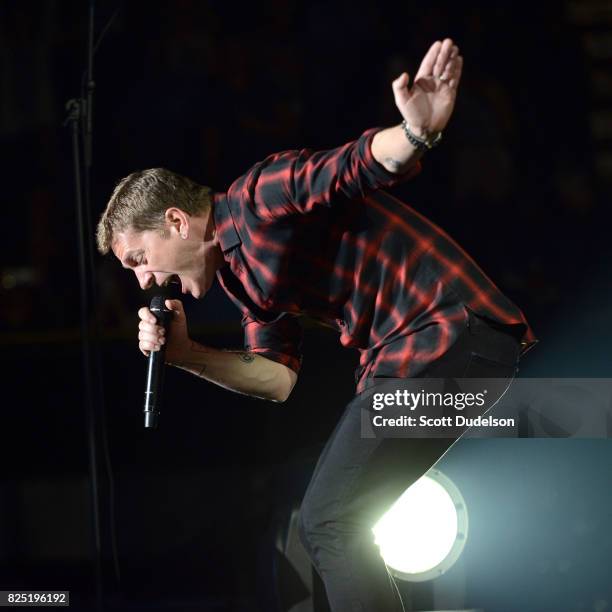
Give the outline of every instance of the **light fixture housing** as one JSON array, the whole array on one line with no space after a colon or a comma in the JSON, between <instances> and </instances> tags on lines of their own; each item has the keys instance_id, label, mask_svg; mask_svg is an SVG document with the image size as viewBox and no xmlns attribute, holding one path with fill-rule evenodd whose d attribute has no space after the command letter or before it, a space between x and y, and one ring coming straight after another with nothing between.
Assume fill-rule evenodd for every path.
<instances>
[{"instance_id":1,"label":"light fixture housing","mask_svg":"<svg viewBox=\"0 0 612 612\"><path fill-rule=\"evenodd\" d=\"M406 490L402 495L376 524L373 529L376 543L389 570L396 578L412 582L420 582L433 579L445 573L456 562L464 548L468 535L468 514L465 502L458 488L450 478L437 469L432 469Z\"/></svg>"}]
</instances>

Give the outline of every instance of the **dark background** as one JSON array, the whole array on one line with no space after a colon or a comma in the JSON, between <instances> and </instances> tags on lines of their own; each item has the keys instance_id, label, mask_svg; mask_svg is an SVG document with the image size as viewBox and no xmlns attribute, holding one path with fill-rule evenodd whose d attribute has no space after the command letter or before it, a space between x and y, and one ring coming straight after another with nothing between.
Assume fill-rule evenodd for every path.
<instances>
[{"instance_id":1,"label":"dark background","mask_svg":"<svg viewBox=\"0 0 612 612\"><path fill-rule=\"evenodd\" d=\"M365 129L399 122L389 83L405 69L413 76L431 42L450 35L466 60L457 106L441 146L427 155L421 176L393 191L450 233L525 313L541 343L524 359L524 376L610 377L611 248L609 187L612 182L612 10L609 2L319 2L268 0L246 4L188 0L152 2L96 2L96 30L99 34L117 8L121 9L96 53L93 192L92 215L96 221L116 181L136 169L162 165L221 191L265 154L292 147L331 148L358 137ZM357 355L341 350L332 332L308 327L303 372L290 400L281 406L236 396L174 370L167 371L167 401L160 430L144 431L141 410L145 363L137 348L137 308L148 301L132 277L111 259L96 256L97 304L107 440L99 445L102 523L107 526L114 508L121 583L113 581L108 527L103 528L105 589L129 609L175 601L200 602L194 609L255 610L269 572L262 555L277 512L300 495L318 451L353 392L352 372ZM77 231L70 132L63 124L67 99L78 96L86 62L87 2L42 1L0 3L0 119L3 235L0 244L0 344L5 395L0 490L0 588L71 589L76 603L90 601L94 591L86 413L79 325ZM473 491L472 503L487 520L488 547L478 549L478 530L468 560L468 604L492 610L606 610L612 597L606 578L596 570L610 563L609 441L520 441L464 441L445 460L445 468ZM186 303L193 336L213 346L236 348L242 344L238 313L216 286L203 301ZM580 538L563 550L553 547L571 532L575 521ZM504 540L493 546L497 520L505 525Z\"/></svg>"}]
</instances>

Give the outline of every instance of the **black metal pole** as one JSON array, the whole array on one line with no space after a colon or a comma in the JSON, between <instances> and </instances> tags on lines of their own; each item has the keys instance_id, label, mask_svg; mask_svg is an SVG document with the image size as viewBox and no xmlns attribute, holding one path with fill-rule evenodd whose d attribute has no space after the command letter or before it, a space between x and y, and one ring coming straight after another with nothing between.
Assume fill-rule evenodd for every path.
<instances>
[{"instance_id":1,"label":"black metal pole","mask_svg":"<svg viewBox=\"0 0 612 612\"><path fill-rule=\"evenodd\" d=\"M94 345L97 338L95 327L95 270L91 215L91 188L94 80L93 75L95 1L90 0L89 5L87 51L87 67L85 77L86 92L82 90L80 99L70 100L67 106L69 113L67 122L71 123L77 221L77 236L80 294L80 318L81 340L88 450L88 467L90 486L90 495L94 572L95 607L98 612L104 611L103 547L101 526L101 477L99 459L98 439L101 435L103 444L105 439L103 388L99 354ZM112 551L118 580L119 576L118 563L114 538L114 525L110 524ZM112 487L112 471L107 464L109 478ZM112 524L114 514L112 506L109 510ZM83 152L80 146L81 136L83 140ZM81 167L81 154L84 163ZM112 490L110 500L112 505Z\"/></svg>"},{"instance_id":2,"label":"black metal pole","mask_svg":"<svg viewBox=\"0 0 612 612\"><path fill-rule=\"evenodd\" d=\"M90 306L87 276L87 250L85 238L81 173L81 155L79 143L80 133L79 127L82 119L83 100L74 99L69 101L67 108L69 112L68 120L71 124L77 220L77 238L80 285L80 318L82 358L87 422L88 454L88 465L90 480L90 498L92 513L92 524L94 551L95 597L97 611L103 611L103 604L100 517L98 467L95 428L96 400L94 392L94 374L92 366L92 349L90 339L89 318Z\"/></svg>"},{"instance_id":3,"label":"black metal pole","mask_svg":"<svg viewBox=\"0 0 612 612\"><path fill-rule=\"evenodd\" d=\"M97 343L99 336L95 309L97 305L94 255L95 251L92 218L93 115L94 75L94 56L104 36L119 13L119 8L115 11L102 30L97 41L94 41L95 29L95 0L90 0L88 19L87 64L81 83L81 98L70 100L67 104L68 116L64 125L71 124L74 167L80 295L80 320L87 434L91 513L92 519L95 593L96 611L102 612L105 606L104 551L107 543L110 548L116 582L120 583L120 571L115 531L114 508L114 482L108 446L105 411L104 390L101 361ZM101 488L103 481L100 465L100 452L103 453L108 481L108 514L103 516L101 502Z\"/></svg>"}]
</instances>

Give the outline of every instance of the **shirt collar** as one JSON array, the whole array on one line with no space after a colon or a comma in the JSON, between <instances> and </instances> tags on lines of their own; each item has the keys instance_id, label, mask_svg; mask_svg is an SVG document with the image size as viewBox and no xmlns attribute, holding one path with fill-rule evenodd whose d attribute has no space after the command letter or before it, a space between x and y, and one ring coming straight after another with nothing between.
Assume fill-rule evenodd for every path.
<instances>
[{"instance_id":1,"label":"shirt collar","mask_svg":"<svg viewBox=\"0 0 612 612\"><path fill-rule=\"evenodd\" d=\"M226 193L214 193L213 198L213 216L215 224L216 234L219 240L222 251L226 253L237 246L241 244L241 240L239 236L228 204Z\"/></svg>"}]
</instances>

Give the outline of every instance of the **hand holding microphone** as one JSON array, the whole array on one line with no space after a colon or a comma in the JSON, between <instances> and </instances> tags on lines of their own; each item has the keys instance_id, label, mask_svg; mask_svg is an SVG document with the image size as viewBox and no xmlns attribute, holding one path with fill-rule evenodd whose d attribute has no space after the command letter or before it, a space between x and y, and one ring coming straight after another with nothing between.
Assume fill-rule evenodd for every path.
<instances>
[{"instance_id":1,"label":"hand holding microphone","mask_svg":"<svg viewBox=\"0 0 612 612\"><path fill-rule=\"evenodd\" d=\"M156 428L162 400L164 367L165 362L175 362L180 361L180 356L189 345L189 340L185 314L180 300L166 300L161 296L155 296L152 300L149 308L144 307L139 310L138 314L140 319L139 330L139 348L148 359L145 395L145 428Z\"/></svg>"}]
</instances>

